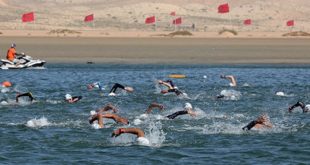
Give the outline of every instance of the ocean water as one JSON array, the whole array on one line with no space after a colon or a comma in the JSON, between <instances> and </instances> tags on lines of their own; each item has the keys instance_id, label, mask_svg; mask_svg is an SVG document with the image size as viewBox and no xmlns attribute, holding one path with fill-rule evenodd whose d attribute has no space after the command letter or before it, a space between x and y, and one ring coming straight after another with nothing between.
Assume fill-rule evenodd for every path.
<instances>
[{"instance_id":1,"label":"ocean water","mask_svg":"<svg viewBox=\"0 0 310 165\"><path fill-rule=\"evenodd\" d=\"M310 65L276 65L236 65L232 66L220 65L112 65L53 64L42 70L0 70L1 81L8 80L15 84L9 91L1 91L0 96L0 112L1 116L0 127L0 164L173 164L309 164L310 158L310 134L309 113L304 113L298 108L292 113L287 113L288 106L294 104L299 100L310 104ZM111 120L104 120L106 127L102 129L95 129L87 122L91 111L101 107L108 103L112 103L119 108L119 115L129 119L130 125L126 126L115 123ZM172 79L181 91L187 93L188 97L178 97L173 94L164 95L160 94L160 87L155 82L159 79L168 79L167 75L173 73L180 73L188 76L183 79ZM116 138L111 138L112 131L121 127L137 127L143 129L150 142L149 146L138 145L135 141L135 136L124 134ZM262 113L268 114L273 125L271 129L244 131L240 129ZM182 109L185 102L190 102L198 114L195 118L185 115L169 121L165 116ZM131 93L119 92L115 98L107 96L110 89L115 82L134 87L135 91ZM28 99L23 99L17 104L14 100L17 92L28 92L32 92L36 99L35 103L29 103ZM161 112L155 109L151 115L142 115L152 101L164 104L165 110ZM83 96L82 100L74 104L64 103L63 98L66 93ZM220 79L221 74L231 74L236 76L238 87L232 88L227 80ZM105 88L102 92L97 89L87 90L86 85L93 82L101 82ZM234 96L218 100L214 97L222 92L231 94ZM275 95L279 91L284 92L283 96Z\"/></svg>"}]
</instances>

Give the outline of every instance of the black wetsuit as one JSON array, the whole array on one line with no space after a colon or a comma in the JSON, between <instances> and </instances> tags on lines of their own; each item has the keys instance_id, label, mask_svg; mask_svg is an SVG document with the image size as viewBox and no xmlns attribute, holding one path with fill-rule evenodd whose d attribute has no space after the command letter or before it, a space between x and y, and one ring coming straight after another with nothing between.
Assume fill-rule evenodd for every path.
<instances>
[{"instance_id":1,"label":"black wetsuit","mask_svg":"<svg viewBox=\"0 0 310 165\"><path fill-rule=\"evenodd\" d=\"M173 92L177 95L179 95L183 93L177 89L169 89L168 92Z\"/></svg>"},{"instance_id":2,"label":"black wetsuit","mask_svg":"<svg viewBox=\"0 0 310 165\"><path fill-rule=\"evenodd\" d=\"M290 112L295 108L300 106L302 109L304 113L308 112L308 110L303 102L299 101L298 102L290 107L289 108L289 112Z\"/></svg>"},{"instance_id":3,"label":"black wetsuit","mask_svg":"<svg viewBox=\"0 0 310 165\"><path fill-rule=\"evenodd\" d=\"M172 80L166 80L168 81L163 81L170 84L170 86L174 89L168 89L168 92L173 92L177 95L183 94L182 93L182 92L175 88L174 84L173 84Z\"/></svg>"},{"instance_id":4,"label":"black wetsuit","mask_svg":"<svg viewBox=\"0 0 310 165\"><path fill-rule=\"evenodd\" d=\"M118 87L119 88L120 88L124 90L126 88L122 85L117 83L116 82L112 88L109 93L115 93Z\"/></svg>"},{"instance_id":5,"label":"black wetsuit","mask_svg":"<svg viewBox=\"0 0 310 165\"><path fill-rule=\"evenodd\" d=\"M188 112L187 110L182 110L184 111L179 111L167 116L169 119L173 119L178 116L180 115L184 115L189 113Z\"/></svg>"},{"instance_id":6,"label":"black wetsuit","mask_svg":"<svg viewBox=\"0 0 310 165\"><path fill-rule=\"evenodd\" d=\"M25 97L25 96L29 97L31 102L34 100L34 97L33 97L31 92L26 92L28 93L18 94L16 97L16 102L20 101L19 100L19 97Z\"/></svg>"},{"instance_id":7,"label":"black wetsuit","mask_svg":"<svg viewBox=\"0 0 310 165\"><path fill-rule=\"evenodd\" d=\"M249 130L253 128L257 123L258 125L257 121L253 120L255 121L252 121L246 126L241 129L245 130Z\"/></svg>"}]
</instances>

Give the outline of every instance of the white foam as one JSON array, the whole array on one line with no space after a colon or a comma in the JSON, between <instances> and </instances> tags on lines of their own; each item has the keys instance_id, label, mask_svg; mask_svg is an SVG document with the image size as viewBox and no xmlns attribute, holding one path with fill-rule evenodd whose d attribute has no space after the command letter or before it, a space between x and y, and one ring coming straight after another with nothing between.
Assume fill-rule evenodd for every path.
<instances>
[{"instance_id":1,"label":"white foam","mask_svg":"<svg viewBox=\"0 0 310 165\"><path fill-rule=\"evenodd\" d=\"M276 92L275 95L283 97L292 97L295 95L291 94L285 94L284 92L280 91L278 92Z\"/></svg>"},{"instance_id":2,"label":"white foam","mask_svg":"<svg viewBox=\"0 0 310 165\"><path fill-rule=\"evenodd\" d=\"M8 105L10 104L6 101L1 101L0 105L1 104L2 105Z\"/></svg>"},{"instance_id":3,"label":"white foam","mask_svg":"<svg viewBox=\"0 0 310 165\"><path fill-rule=\"evenodd\" d=\"M10 89L8 88L2 88L1 91L1 93L6 93L10 91Z\"/></svg>"},{"instance_id":4,"label":"white foam","mask_svg":"<svg viewBox=\"0 0 310 165\"><path fill-rule=\"evenodd\" d=\"M222 90L220 94L223 95L225 100L239 100L241 96L241 92L234 90Z\"/></svg>"},{"instance_id":5,"label":"white foam","mask_svg":"<svg viewBox=\"0 0 310 165\"><path fill-rule=\"evenodd\" d=\"M163 131L162 127L162 123L159 121L155 121L157 122L150 121L149 124L147 131L146 129L147 134L146 137L149 141L150 142L150 146L156 147L160 147L165 140L165 135L167 134Z\"/></svg>"},{"instance_id":6,"label":"white foam","mask_svg":"<svg viewBox=\"0 0 310 165\"><path fill-rule=\"evenodd\" d=\"M26 126L29 127L34 128L38 128L46 126L48 126L52 123L48 123L50 122L46 119L48 118L42 117L39 119L34 118L36 119L32 119L28 121L27 120Z\"/></svg>"},{"instance_id":7,"label":"white foam","mask_svg":"<svg viewBox=\"0 0 310 165\"><path fill-rule=\"evenodd\" d=\"M59 100L48 100L50 99L46 100L47 103L54 104L59 104L63 102Z\"/></svg>"},{"instance_id":8,"label":"white foam","mask_svg":"<svg viewBox=\"0 0 310 165\"><path fill-rule=\"evenodd\" d=\"M140 119L134 119L133 124L135 125L139 125L143 123L144 122Z\"/></svg>"}]
</instances>

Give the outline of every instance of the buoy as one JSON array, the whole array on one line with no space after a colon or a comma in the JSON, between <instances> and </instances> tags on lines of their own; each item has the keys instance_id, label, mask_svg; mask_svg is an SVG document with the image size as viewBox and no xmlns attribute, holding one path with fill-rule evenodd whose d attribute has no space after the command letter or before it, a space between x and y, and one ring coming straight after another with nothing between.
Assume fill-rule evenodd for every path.
<instances>
[{"instance_id":1,"label":"buoy","mask_svg":"<svg viewBox=\"0 0 310 165\"><path fill-rule=\"evenodd\" d=\"M170 78L186 78L186 75L180 74L171 74L167 76Z\"/></svg>"},{"instance_id":2,"label":"buoy","mask_svg":"<svg viewBox=\"0 0 310 165\"><path fill-rule=\"evenodd\" d=\"M5 82L2 82L2 86L5 87L11 87L12 86L11 82L7 81L3 81Z\"/></svg>"}]
</instances>

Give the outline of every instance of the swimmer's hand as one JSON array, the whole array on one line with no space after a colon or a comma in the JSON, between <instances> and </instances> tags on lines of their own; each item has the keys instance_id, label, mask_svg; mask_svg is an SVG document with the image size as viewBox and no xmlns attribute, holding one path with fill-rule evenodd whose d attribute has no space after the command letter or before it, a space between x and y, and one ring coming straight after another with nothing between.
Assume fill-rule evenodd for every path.
<instances>
[{"instance_id":1,"label":"swimmer's hand","mask_svg":"<svg viewBox=\"0 0 310 165\"><path fill-rule=\"evenodd\" d=\"M121 133L120 129L116 129L118 130L113 131L111 137L118 137Z\"/></svg>"}]
</instances>

